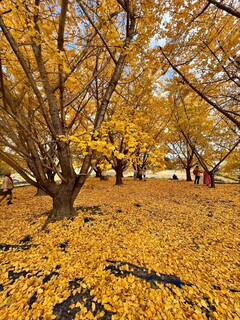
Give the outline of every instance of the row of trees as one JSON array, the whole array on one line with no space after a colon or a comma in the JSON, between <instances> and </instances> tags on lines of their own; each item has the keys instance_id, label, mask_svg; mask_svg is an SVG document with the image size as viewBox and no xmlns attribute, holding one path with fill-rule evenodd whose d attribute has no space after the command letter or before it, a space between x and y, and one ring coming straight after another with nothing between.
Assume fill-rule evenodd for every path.
<instances>
[{"instance_id":1,"label":"row of trees","mask_svg":"<svg viewBox=\"0 0 240 320\"><path fill-rule=\"evenodd\" d=\"M176 1L168 1L164 4L170 9L168 20L165 27L168 31L168 40L164 48L160 48L160 55L165 58L170 68L178 75L172 79L170 89L174 111L174 127L179 135L178 140L172 145L176 152L176 146L185 146L184 157L183 165L187 171L187 178L190 179L190 169L194 164L194 155L196 160L211 176L212 186L214 186L214 174L224 160L239 156L240 102L239 97L240 75L239 71L240 63L239 51L240 47L238 39L240 34L240 25L239 21L240 15L237 1L203 1L199 6L191 1L186 1L183 5Z\"/></svg>"},{"instance_id":2,"label":"row of trees","mask_svg":"<svg viewBox=\"0 0 240 320\"><path fill-rule=\"evenodd\" d=\"M204 1L198 3L186 0L183 4L176 0L162 1L144 1L121 0L97 1L64 0L60 3L53 0L17 1L0 1L0 84L1 92L0 109L0 158L18 172L27 181L53 198L53 207L48 220L53 221L74 215L74 201L93 168L113 168L116 172L116 184L122 184L122 172L130 165L139 168L146 166L158 169L164 166L164 154L175 154L186 169L188 180L191 167L198 161L212 177L217 167L230 155L239 151L239 20L236 0L226 3L215 1ZM164 46L158 47L158 41L164 42Z\"/></svg>"}]
</instances>

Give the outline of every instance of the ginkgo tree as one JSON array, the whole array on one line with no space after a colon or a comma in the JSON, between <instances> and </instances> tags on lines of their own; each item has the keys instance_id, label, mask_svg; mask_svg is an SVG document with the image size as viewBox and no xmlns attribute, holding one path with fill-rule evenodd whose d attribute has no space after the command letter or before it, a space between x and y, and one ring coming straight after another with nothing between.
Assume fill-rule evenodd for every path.
<instances>
[{"instance_id":1,"label":"ginkgo tree","mask_svg":"<svg viewBox=\"0 0 240 320\"><path fill-rule=\"evenodd\" d=\"M130 63L126 61L125 71L115 91L101 127L94 134L94 140L91 139L91 135L87 134L87 128L84 132L78 131L72 136L70 136L70 140L76 144L76 148L82 153L87 149L91 150L93 155L93 169L101 178L103 170L112 169L116 172L116 184L119 185L123 183L123 172L129 168L139 171L148 165L152 168L159 168L162 157L162 148L159 148L157 136L162 128L162 124L163 114L167 112L162 99L155 96L156 88L158 81L158 75L155 75L153 69L149 68L149 62L151 58L151 50L138 52L137 56L131 57ZM91 91L97 102L103 91L107 81L101 76L97 82L91 86ZM82 138L85 134L85 139Z\"/></svg>"},{"instance_id":2,"label":"ginkgo tree","mask_svg":"<svg viewBox=\"0 0 240 320\"><path fill-rule=\"evenodd\" d=\"M239 1L184 1L168 0L163 4L168 13L164 22L164 28L159 24L158 40L164 39L164 44L160 47L156 47L156 58L161 60L161 56L166 60L165 73L169 67L172 76L179 75L185 84L212 108L212 112L221 113L231 125L232 123L240 130L239 95L240 80L239 78L240 22Z\"/></svg>"},{"instance_id":3,"label":"ginkgo tree","mask_svg":"<svg viewBox=\"0 0 240 320\"><path fill-rule=\"evenodd\" d=\"M205 136L209 141L207 145L203 148L197 144L193 144L190 137L184 136L188 141L199 163L205 172L209 174L211 181L211 187L215 188L215 173L218 172L222 164L233 154L237 151L240 143L240 140L238 136L236 136L223 119L217 121L209 131ZM219 128L215 127L219 126ZM211 137L211 139L208 138Z\"/></svg>"},{"instance_id":4,"label":"ginkgo tree","mask_svg":"<svg viewBox=\"0 0 240 320\"><path fill-rule=\"evenodd\" d=\"M53 0L43 1L15 1L0 1L0 20L1 36L0 40L1 56L0 81L1 85L0 118L0 130L5 133L0 137L0 158L15 169L28 182L46 192L53 199L53 207L48 220L56 220L74 215L74 201L85 182L91 166L92 153L89 147L81 155L81 168L77 172L74 167L75 155L73 156L70 136L75 134L77 130L87 130L88 136L94 141L94 131L99 129L123 72L126 60L130 63L132 55L136 55L139 50L143 50L149 39L153 34L153 29L149 22L154 15L153 7L148 5L146 1L115 0L98 2L94 1L72 1L64 0L60 3ZM97 100L92 92L92 86L105 77L105 85Z\"/></svg>"},{"instance_id":5,"label":"ginkgo tree","mask_svg":"<svg viewBox=\"0 0 240 320\"><path fill-rule=\"evenodd\" d=\"M186 180L188 181L192 181L191 172L192 167L197 164L197 162L194 156L194 153L191 147L184 137L183 137L181 133L174 129L172 129L172 130L168 132L168 138L167 142L168 150L169 148L168 153L170 157L171 162L173 162L175 166L175 168L179 167L179 166L185 170L186 174Z\"/></svg>"},{"instance_id":6,"label":"ginkgo tree","mask_svg":"<svg viewBox=\"0 0 240 320\"><path fill-rule=\"evenodd\" d=\"M223 164L221 168L221 172L226 174L239 182L240 180L240 145L238 145L229 156Z\"/></svg>"},{"instance_id":7,"label":"ginkgo tree","mask_svg":"<svg viewBox=\"0 0 240 320\"><path fill-rule=\"evenodd\" d=\"M104 139L109 147L109 152L104 152L104 157L108 164L115 170L116 174L116 184L119 185L123 183L122 179L123 173L128 167L132 167L133 163L139 163L139 155L145 152L148 144L154 144L154 142L151 138L147 133L142 131L142 128L138 125L134 123L126 121L127 120L121 121L117 120L113 117L111 121L106 122L102 127L100 133L104 142Z\"/></svg>"},{"instance_id":8,"label":"ginkgo tree","mask_svg":"<svg viewBox=\"0 0 240 320\"><path fill-rule=\"evenodd\" d=\"M186 171L186 181L192 181L191 170L198 162L189 141L190 138L193 146L197 143L203 147L209 142L204 139L206 128L212 127L213 123L211 119L208 118L209 114L209 108L203 105L199 99L187 88L179 82L179 79L175 79L175 81L171 80L171 84L167 85L168 91L168 96L170 107L172 111L170 120L167 126L167 142L168 152L176 164L181 166Z\"/></svg>"},{"instance_id":9,"label":"ginkgo tree","mask_svg":"<svg viewBox=\"0 0 240 320\"><path fill-rule=\"evenodd\" d=\"M169 129L174 132L174 136L170 139L168 143L180 159L187 171L187 177L190 176L190 169L196 164L200 164L204 171L210 175L211 179L211 187L215 186L214 176L219 167L224 161L236 149L240 142L240 140L235 131L234 125L230 126L228 122L226 122L224 117L211 112L211 110L208 105L193 92L179 85L178 89L173 96L173 111L172 124ZM184 141L184 148L182 148L181 141ZM183 156L185 157L185 161L183 160Z\"/></svg>"},{"instance_id":10,"label":"ginkgo tree","mask_svg":"<svg viewBox=\"0 0 240 320\"><path fill-rule=\"evenodd\" d=\"M162 168L161 164L163 156L163 150L162 145L159 141L159 133L162 129L165 118L162 116L166 110L163 99L154 96L157 80L156 76L152 75L152 71L148 66L148 61L146 61L146 54L143 53L140 60L140 57L132 63L132 69L128 67L128 72L120 82L117 100L108 111L106 116L106 120L99 132L101 140L105 141L110 146L110 150L104 155L105 161L116 171L116 184L122 184L123 172L128 168L133 168L138 175L143 168L149 167L157 169ZM141 77L137 76L141 73Z\"/></svg>"},{"instance_id":11,"label":"ginkgo tree","mask_svg":"<svg viewBox=\"0 0 240 320\"><path fill-rule=\"evenodd\" d=\"M147 165L159 168L163 155L162 149L157 146L156 142L150 132L145 131L147 122L149 121L149 118L143 115L142 112L134 112L131 116L129 113L129 109L124 110L123 106L121 109L121 114L116 113L108 120L103 122L100 129L96 130L94 135L95 139L91 140L89 135L85 132L85 141L83 138L84 133L80 134L80 132L69 139L76 144L76 148L82 153L86 153L86 149L90 148L94 155L92 162L95 167L100 169L98 171L112 169L116 172L116 185L120 185L123 184L123 173L126 169L134 167L142 168Z\"/></svg>"},{"instance_id":12,"label":"ginkgo tree","mask_svg":"<svg viewBox=\"0 0 240 320\"><path fill-rule=\"evenodd\" d=\"M144 69L146 64L142 63L144 71L142 71L142 77L131 81L130 85L125 88L126 92L121 105L110 111L114 113L109 116L111 120L103 124L103 128L105 131L103 134L108 140L112 144L114 152L106 157L107 161L111 164L116 173L116 182L122 184L123 171L127 168L132 167L137 177L140 176L140 172L144 169L148 168L154 170L158 170L163 168L164 143L163 132L164 126L166 125L168 112L166 106L166 99L154 95L158 80L155 75L151 75L152 71L148 68Z\"/></svg>"}]
</instances>

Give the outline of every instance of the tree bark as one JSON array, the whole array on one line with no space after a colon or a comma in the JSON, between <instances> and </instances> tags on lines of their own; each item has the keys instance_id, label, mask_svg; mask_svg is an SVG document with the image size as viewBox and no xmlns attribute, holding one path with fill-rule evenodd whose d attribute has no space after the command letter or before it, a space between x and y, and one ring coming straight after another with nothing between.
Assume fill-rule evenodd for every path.
<instances>
[{"instance_id":1,"label":"tree bark","mask_svg":"<svg viewBox=\"0 0 240 320\"><path fill-rule=\"evenodd\" d=\"M116 185L123 185L122 172L118 170L116 172Z\"/></svg>"},{"instance_id":2,"label":"tree bark","mask_svg":"<svg viewBox=\"0 0 240 320\"><path fill-rule=\"evenodd\" d=\"M209 187L214 188L215 188L215 184L214 173L211 171L207 173L210 175L211 181L211 186Z\"/></svg>"},{"instance_id":3,"label":"tree bark","mask_svg":"<svg viewBox=\"0 0 240 320\"><path fill-rule=\"evenodd\" d=\"M122 185L123 183L123 175L122 160L117 159L119 160L117 160L117 164L114 168L114 169L116 173L116 183L114 184L118 185Z\"/></svg>"},{"instance_id":4,"label":"tree bark","mask_svg":"<svg viewBox=\"0 0 240 320\"><path fill-rule=\"evenodd\" d=\"M102 170L98 167L97 167L93 169L95 173L95 177L97 178L101 178L102 176Z\"/></svg>"},{"instance_id":5,"label":"tree bark","mask_svg":"<svg viewBox=\"0 0 240 320\"><path fill-rule=\"evenodd\" d=\"M192 181L191 174L191 167L188 166L184 169L186 169L186 181Z\"/></svg>"},{"instance_id":6,"label":"tree bark","mask_svg":"<svg viewBox=\"0 0 240 320\"><path fill-rule=\"evenodd\" d=\"M43 190L39 188L38 187L35 195L36 196L47 196L48 194Z\"/></svg>"},{"instance_id":7,"label":"tree bark","mask_svg":"<svg viewBox=\"0 0 240 320\"><path fill-rule=\"evenodd\" d=\"M69 219L74 217L76 215L76 211L73 206L75 198L73 196L73 192L66 186L64 187L60 187L59 191L52 197L53 202L53 206L51 211L49 213L48 217L47 222L53 222L64 219L65 218Z\"/></svg>"}]
</instances>

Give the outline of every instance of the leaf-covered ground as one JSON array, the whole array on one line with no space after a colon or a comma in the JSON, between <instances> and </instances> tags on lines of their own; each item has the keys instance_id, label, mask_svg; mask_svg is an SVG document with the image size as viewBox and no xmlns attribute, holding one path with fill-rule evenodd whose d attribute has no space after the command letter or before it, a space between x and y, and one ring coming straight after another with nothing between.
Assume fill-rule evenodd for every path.
<instances>
[{"instance_id":1,"label":"leaf-covered ground","mask_svg":"<svg viewBox=\"0 0 240 320\"><path fill-rule=\"evenodd\" d=\"M35 197L35 189L31 187L15 188L14 204L10 206L2 205L0 217L0 257L1 261L0 280L0 320L12 320L57 319L61 320L82 319L137 319L224 319L240 319L239 303L240 299L239 259L240 244L239 231L239 185L218 185L214 190L202 185L196 188L191 182L154 180L142 181L126 180L123 186L114 186L114 180L102 181L92 178L86 184L75 203L80 214L73 220L54 223L42 228L47 217L45 213L52 206L49 197Z\"/></svg>"}]
</instances>

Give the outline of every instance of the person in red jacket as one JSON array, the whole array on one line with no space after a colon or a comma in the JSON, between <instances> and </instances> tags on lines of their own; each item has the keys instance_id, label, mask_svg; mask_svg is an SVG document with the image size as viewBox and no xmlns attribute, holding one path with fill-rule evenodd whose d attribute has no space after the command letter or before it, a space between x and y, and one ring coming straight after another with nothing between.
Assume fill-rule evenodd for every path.
<instances>
[{"instance_id":1,"label":"person in red jacket","mask_svg":"<svg viewBox=\"0 0 240 320\"><path fill-rule=\"evenodd\" d=\"M203 182L206 186L210 186L211 184L211 177L208 172L204 171L203 176Z\"/></svg>"},{"instance_id":2,"label":"person in red jacket","mask_svg":"<svg viewBox=\"0 0 240 320\"><path fill-rule=\"evenodd\" d=\"M195 177L194 183L195 185L199 185L200 177L201 175L201 171L200 171L198 166L196 166L193 171L193 173Z\"/></svg>"},{"instance_id":3,"label":"person in red jacket","mask_svg":"<svg viewBox=\"0 0 240 320\"><path fill-rule=\"evenodd\" d=\"M6 172L2 183L1 192L2 198L0 199L0 203L1 202L9 195L7 204L9 205L12 204L12 191L14 187L12 178L11 177L11 172L9 171L10 172Z\"/></svg>"}]
</instances>

